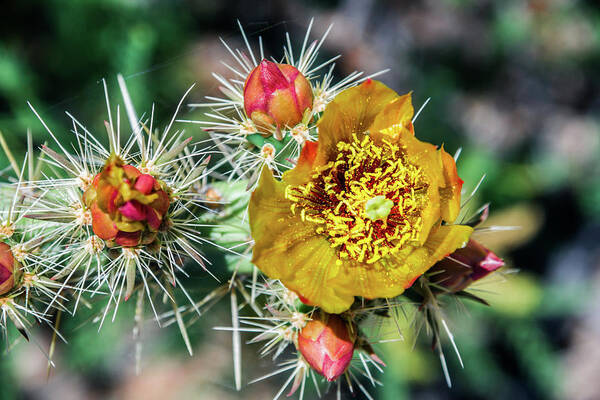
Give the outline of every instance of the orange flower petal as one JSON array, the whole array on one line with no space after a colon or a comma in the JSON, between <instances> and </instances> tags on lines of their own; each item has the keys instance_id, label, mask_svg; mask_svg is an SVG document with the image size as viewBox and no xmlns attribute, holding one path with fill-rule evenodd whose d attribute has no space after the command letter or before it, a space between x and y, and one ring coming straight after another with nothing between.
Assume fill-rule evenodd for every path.
<instances>
[{"instance_id":1,"label":"orange flower petal","mask_svg":"<svg viewBox=\"0 0 600 400\"><path fill-rule=\"evenodd\" d=\"M94 202L91 207L92 221L92 227L93 231L96 235L102 239L107 240L113 239L116 235L118 231L115 224L111 219L109 215L105 213L101 210L96 202Z\"/></svg>"},{"instance_id":2,"label":"orange flower petal","mask_svg":"<svg viewBox=\"0 0 600 400\"><path fill-rule=\"evenodd\" d=\"M118 189L114 186L104 180L100 180L97 187L96 192L96 202L101 210L108 213L114 213L117 209L117 202L120 195Z\"/></svg>"},{"instance_id":3,"label":"orange flower petal","mask_svg":"<svg viewBox=\"0 0 600 400\"><path fill-rule=\"evenodd\" d=\"M315 166L316 159L318 152L318 143L316 142L307 141L304 145L297 163L296 167L284 173L282 179L286 184L297 185L307 182L310 178L312 171Z\"/></svg>"}]
</instances>

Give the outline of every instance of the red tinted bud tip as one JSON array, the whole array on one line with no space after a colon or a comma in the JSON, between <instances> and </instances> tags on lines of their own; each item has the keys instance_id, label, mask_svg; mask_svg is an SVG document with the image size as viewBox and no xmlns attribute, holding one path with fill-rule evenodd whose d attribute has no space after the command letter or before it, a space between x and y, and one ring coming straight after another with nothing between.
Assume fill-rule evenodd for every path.
<instances>
[{"instance_id":1,"label":"red tinted bud tip","mask_svg":"<svg viewBox=\"0 0 600 400\"><path fill-rule=\"evenodd\" d=\"M304 358L315 371L323 376L329 381L333 381L343 374L347 369L352 359L354 350L355 337L351 332L351 327L339 315L322 313L319 317L308 322L298 335L298 349Z\"/></svg>"},{"instance_id":2,"label":"red tinted bud tip","mask_svg":"<svg viewBox=\"0 0 600 400\"><path fill-rule=\"evenodd\" d=\"M432 275L433 282L441 286L445 287L448 291L456 293L465 289L474 282L481 279L491 273L504 266L504 261L491 251L476 241L471 239L465 247L457 250L433 266L429 271Z\"/></svg>"},{"instance_id":3,"label":"red tinted bud tip","mask_svg":"<svg viewBox=\"0 0 600 400\"><path fill-rule=\"evenodd\" d=\"M264 60L249 74L244 86L244 107L246 114L254 123L259 131L268 132L274 126L278 128L293 127L302 121L304 113L307 109L311 109L313 100L313 93L310 84L297 68L287 64L278 64Z\"/></svg>"}]
</instances>

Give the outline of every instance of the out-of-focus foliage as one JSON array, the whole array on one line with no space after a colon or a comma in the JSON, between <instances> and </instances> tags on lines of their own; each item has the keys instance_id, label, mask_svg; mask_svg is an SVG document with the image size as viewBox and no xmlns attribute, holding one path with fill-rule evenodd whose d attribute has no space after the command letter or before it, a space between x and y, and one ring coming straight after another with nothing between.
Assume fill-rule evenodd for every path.
<instances>
[{"instance_id":1,"label":"out-of-focus foliage","mask_svg":"<svg viewBox=\"0 0 600 400\"><path fill-rule=\"evenodd\" d=\"M340 76L356 69L369 72L391 67L381 80L399 92L413 90L416 107L432 97L414 125L420 139L444 144L449 153L463 147L457 167L468 191L477 185L482 170L487 175L471 207L492 201L492 223L524 226L521 231L484 233L478 239L496 249L519 274L492 277L478 284L481 296L491 301L491 308L467 302L448 308L454 334L465 364L464 370L447 350L454 389L446 388L437 357L423 345L414 350L411 336L402 343L386 343L379 348L388 366L376 398L537 399L557 398L592 399L599 395L600 355L599 302L600 270L600 10L594 1L538 0L481 1L459 0L405 2L385 1L268 1L256 3L239 1L62 0L12 1L3 3L0 30L0 127L15 154L24 155L26 130L31 129L40 146L46 134L25 103L31 101L65 143L71 141L66 109L85 120L92 132L102 132L105 107L99 78L107 77L110 89L116 87L116 73L122 72L138 109L148 110L154 101L158 117L167 115L189 85L198 83L192 94L197 100L217 90L210 71L228 72L218 63L226 54L217 37L239 42L234 21L239 18L252 38L261 33L269 54L279 54L284 30L289 30L297 43L313 15L317 35L335 23L322 57L341 54ZM133 374L133 347L128 317L104 325L101 336L85 314L63 327L72 343L58 348L54 375L46 385L46 364L37 350L20 346L0 358L0 399L31 398L108 398L265 398L274 391L260 383L238 395L231 386L230 339L225 333L200 334L228 319L226 308L217 307L189 330L198 355L189 360L176 330L158 330L149 324L145 336L145 372L137 379ZM270 360L254 360L254 351L244 351L245 367L249 380L270 367ZM187 130L199 139L204 133L190 125ZM52 332L41 331L40 341L47 344ZM197 292L205 290L199 278ZM0 168L9 164L2 157ZM203 364L215 365L209 372Z\"/></svg>"}]
</instances>

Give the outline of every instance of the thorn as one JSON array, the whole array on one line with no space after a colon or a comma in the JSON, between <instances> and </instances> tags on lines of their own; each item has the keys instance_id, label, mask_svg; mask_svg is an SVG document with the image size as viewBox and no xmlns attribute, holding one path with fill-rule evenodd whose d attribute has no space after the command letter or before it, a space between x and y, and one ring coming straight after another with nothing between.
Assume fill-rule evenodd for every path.
<instances>
[{"instance_id":1,"label":"thorn","mask_svg":"<svg viewBox=\"0 0 600 400\"><path fill-rule=\"evenodd\" d=\"M381 360L377 354L373 353L368 355L372 358L371 359L384 367L388 367L387 366L383 360Z\"/></svg>"}]
</instances>

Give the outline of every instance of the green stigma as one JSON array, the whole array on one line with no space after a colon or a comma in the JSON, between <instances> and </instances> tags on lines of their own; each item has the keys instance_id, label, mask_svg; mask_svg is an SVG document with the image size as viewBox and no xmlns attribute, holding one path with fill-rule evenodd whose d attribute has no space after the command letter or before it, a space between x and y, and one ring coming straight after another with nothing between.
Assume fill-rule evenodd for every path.
<instances>
[{"instance_id":1,"label":"green stigma","mask_svg":"<svg viewBox=\"0 0 600 400\"><path fill-rule=\"evenodd\" d=\"M374 221L381 219L381 220L385 220L391 211L394 204L392 200L386 198L385 196L380 195L372 198L366 202L365 207L365 212L368 218Z\"/></svg>"}]
</instances>

